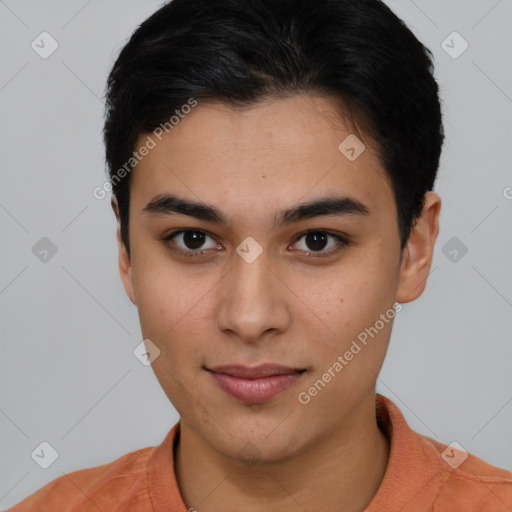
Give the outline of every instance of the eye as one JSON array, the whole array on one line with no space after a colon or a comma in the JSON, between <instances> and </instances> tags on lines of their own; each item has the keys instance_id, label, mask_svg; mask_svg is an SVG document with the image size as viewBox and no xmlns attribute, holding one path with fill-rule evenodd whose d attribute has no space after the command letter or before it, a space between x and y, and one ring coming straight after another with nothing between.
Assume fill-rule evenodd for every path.
<instances>
[{"instance_id":1,"label":"eye","mask_svg":"<svg viewBox=\"0 0 512 512\"><path fill-rule=\"evenodd\" d=\"M212 250L222 250L222 246L211 236L205 231L197 229L180 229L172 232L161 240L170 250L183 256L194 257L199 257ZM339 251L345 246L349 246L349 241L345 238L339 235L327 231L317 230L310 230L299 237L293 245L296 247L291 250L300 251L314 257L329 256Z\"/></svg>"},{"instance_id":2,"label":"eye","mask_svg":"<svg viewBox=\"0 0 512 512\"><path fill-rule=\"evenodd\" d=\"M297 250L303 251L314 256L327 256L339 251L340 250L349 243L346 239L338 235L325 231L318 230L316 231L311 230L300 236L295 243Z\"/></svg>"},{"instance_id":3,"label":"eye","mask_svg":"<svg viewBox=\"0 0 512 512\"><path fill-rule=\"evenodd\" d=\"M199 256L204 251L221 248L221 246L210 236L204 231L195 229L181 229L173 232L163 239L162 239L170 249L186 256Z\"/></svg>"}]
</instances>

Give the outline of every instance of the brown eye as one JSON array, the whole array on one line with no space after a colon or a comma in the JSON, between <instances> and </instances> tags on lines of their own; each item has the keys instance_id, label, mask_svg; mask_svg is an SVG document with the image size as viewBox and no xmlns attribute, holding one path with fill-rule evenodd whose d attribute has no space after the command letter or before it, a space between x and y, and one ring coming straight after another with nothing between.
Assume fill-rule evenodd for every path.
<instances>
[{"instance_id":1,"label":"brown eye","mask_svg":"<svg viewBox=\"0 0 512 512\"><path fill-rule=\"evenodd\" d=\"M204 244L206 237L205 233L200 231L187 231L183 233L183 237L182 239L185 246L189 249L199 249Z\"/></svg>"},{"instance_id":2,"label":"brown eye","mask_svg":"<svg viewBox=\"0 0 512 512\"><path fill-rule=\"evenodd\" d=\"M209 235L205 231L194 229L182 229L173 232L162 240L167 244L169 248L176 252L189 256L199 256L204 252L206 252L212 249L220 248L219 244Z\"/></svg>"},{"instance_id":3,"label":"brown eye","mask_svg":"<svg viewBox=\"0 0 512 512\"><path fill-rule=\"evenodd\" d=\"M321 232L312 232L305 235L305 240L306 246L310 249L314 251L320 251L326 247L328 240L329 235L325 233Z\"/></svg>"},{"instance_id":4,"label":"brown eye","mask_svg":"<svg viewBox=\"0 0 512 512\"><path fill-rule=\"evenodd\" d=\"M303 252L311 253L315 256L327 256L336 252L344 246L348 245L348 241L341 236L325 231L319 231L321 230L313 231L313 230L305 233L299 237L295 243L296 249Z\"/></svg>"}]
</instances>

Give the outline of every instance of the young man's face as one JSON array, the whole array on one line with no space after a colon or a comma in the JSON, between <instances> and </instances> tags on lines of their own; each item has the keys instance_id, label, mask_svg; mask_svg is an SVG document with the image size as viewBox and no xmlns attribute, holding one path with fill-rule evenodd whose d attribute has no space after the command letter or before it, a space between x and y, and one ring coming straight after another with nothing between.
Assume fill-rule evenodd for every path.
<instances>
[{"instance_id":1,"label":"young man's face","mask_svg":"<svg viewBox=\"0 0 512 512\"><path fill-rule=\"evenodd\" d=\"M237 459L252 455L263 460L281 460L306 452L327 436L350 432L374 417L374 387L390 338L395 301L408 302L421 294L429 268L437 220L417 225L402 262L394 194L375 153L368 147L356 158L360 148L349 142L339 150L340 144L352 133L344 127L329 99L306 95L259 104L251 109L237 110L221 104L198 104L132 171L130 221L131 258L120 248L120 270L128 294L137 306L144 338L152 341L161 352L152 365L157 378L180 415L183 427L220 453ZM146 205L165 194L213 208L224 217L226 224L181 213L145 211ZM344 199L363 204L368 213L349 210L323 215L321 209L309 217L282 214L321 199ZM241 374L222 366L253 368L266 363L288 368L253 375ZM193 231L163 242L173 231L182 229ZM346 246L336 236L346 240Z\"/></svg>"}]
</instances>

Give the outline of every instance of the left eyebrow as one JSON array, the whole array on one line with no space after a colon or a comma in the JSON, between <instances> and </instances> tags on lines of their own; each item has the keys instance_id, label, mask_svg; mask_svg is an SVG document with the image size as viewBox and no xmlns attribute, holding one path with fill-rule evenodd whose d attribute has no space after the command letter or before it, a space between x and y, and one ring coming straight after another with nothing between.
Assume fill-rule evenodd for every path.
<instances>
[{"instance_id":1,"label":"left eyebrow","mask_svg":"<svg viewBox=\"0 0 512 512\"><path fill-rule=\"evenodd\" d=\"M365 205L356 199L344 196L331 196L317 199L296 205L291 208L278 212L274 218L273 228L307 219L322 216L334 215L338 216L351 215L357 215L366 216L370 214L370 209ZM161 194L156 196L143 208L142 212L154 215L165 215L180 214L194 217L201 220L217 223L229 227L230 223L224 213L214 206L169 194Z\"/></svg>"},{"instance_id":2,"label":"left eyebrow","mask_svg":"<svg viewBox=\"0 0 512 512\"><path fill-rule=\"evenodd\" d=\"M370 214L370 209L360 201L349 197L344 196L340 197L335 196L317 199L307 203L303 203L286 210L279 212L274 221L274 227L320 216L334 215L338 216L351 215L357 215L366 216Z\"/></svg>"}]
</instances>

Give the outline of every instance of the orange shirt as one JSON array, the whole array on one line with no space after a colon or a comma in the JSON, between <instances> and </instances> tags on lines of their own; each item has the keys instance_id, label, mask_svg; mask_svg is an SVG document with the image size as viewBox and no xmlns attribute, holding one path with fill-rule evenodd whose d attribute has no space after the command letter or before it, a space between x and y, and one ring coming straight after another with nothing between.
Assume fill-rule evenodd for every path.
<instances>
[{"instance_id":1,"label":"orange shirt","mask_svg":"<svg viewBox=\"0 0 512 512\"><path fill-rule=\"evenodd\" d=\"M461 452L417 433L410 429L398 408L387 398L377 394L377 415L380 427L387 433L391 447L389 459L383 482L365 512L510 512L512 508L512 472L493 467L475 456ZM70 473L54 480L12 508L7 512L68 512L73 511L90 512L119 512L123 511L140 512L187 512L176 482L173 461L173 450L179 434L179 421L170 431L161 445L131 452L110 463Z\"/></svg>"}]
</instances>

